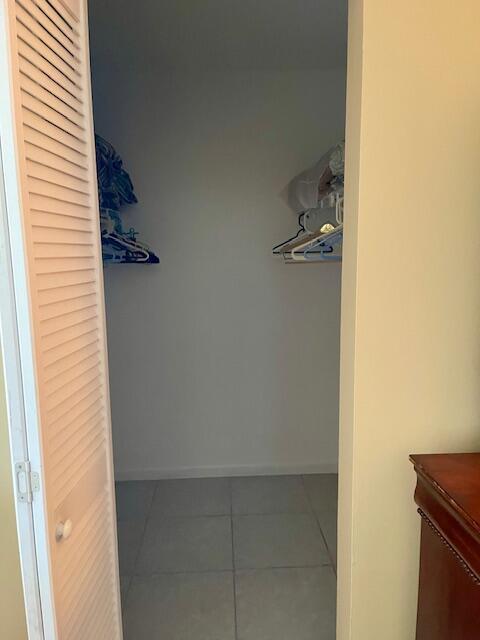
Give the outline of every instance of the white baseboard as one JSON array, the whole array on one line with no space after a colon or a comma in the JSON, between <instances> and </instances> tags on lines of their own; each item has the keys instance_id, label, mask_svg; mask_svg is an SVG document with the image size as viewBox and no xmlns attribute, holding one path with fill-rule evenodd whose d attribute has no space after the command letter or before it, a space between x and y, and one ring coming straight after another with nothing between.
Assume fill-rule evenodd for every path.
<instances>
[{"instance_id":1,"label":"white baseboard","mask_svg":"<svg viewBox=\"0 0 480 640\"><path fill-rule=\"evenodd\" d=\"M150 480L169 479L215 477L270 475L288 475L315 474L338 473L338 463L332 463L328 463L290 465L286 464L272 465L244 465L196 467L159 468L115 470L115 477L116 481L139 480Z\"/></svg>"}]
</instances>

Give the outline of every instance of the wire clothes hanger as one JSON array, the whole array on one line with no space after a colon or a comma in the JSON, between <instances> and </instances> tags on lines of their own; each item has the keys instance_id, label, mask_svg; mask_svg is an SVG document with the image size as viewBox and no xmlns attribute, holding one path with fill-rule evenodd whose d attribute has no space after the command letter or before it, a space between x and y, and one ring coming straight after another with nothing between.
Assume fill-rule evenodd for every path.
<instances>
[{"instance_id":1,"label":"wire clothes hanger","mask_svg":"<svg viewBox=\"0 0 480 640\"><path fill-rule=\"evenodd\" d=\"M327 196L334 205L337 226L328 224L329 229L325 231L325 224L314 232L306 228L306 217L310 210L300 214L298 220L300 228L296 234L288 240L281 243L273 248L273 254L282 255L286 263L325 262L339 262L342 258L341 253L335 251L334 247L342 243L343 235L343 194L335 193Z\"/></svg>"},{"instance_id":2,"label":"wire clothes hanger","mask_svg":"<svg viewBox=\"0 0 480 640\"><path fill-rule=\"evenodd\" d=\"M303 221L305 213L301 213L298 217L298 223L300 227L296 234L287 240L280 243L274 247L273 246L272 252L276 255L282 254L282 247L286 246L293 242L298 238L304 233L306 233L306 230Z\"/></svg>"},{"instance_id":3,"label":"wire clothes hanger","mask_svg":"<svg viewBox=\"0 0 480 640\"><path fill-rule=\"evenodd\" d=\"M320 234L319 236L307 240L303 243L291 249L290 256L286 257L287 261L300 262L337 262L342 260L342 255L334 252L334 246L342 242L343 236L343 223L328 232Z\"/></svg>"}]
</instances>

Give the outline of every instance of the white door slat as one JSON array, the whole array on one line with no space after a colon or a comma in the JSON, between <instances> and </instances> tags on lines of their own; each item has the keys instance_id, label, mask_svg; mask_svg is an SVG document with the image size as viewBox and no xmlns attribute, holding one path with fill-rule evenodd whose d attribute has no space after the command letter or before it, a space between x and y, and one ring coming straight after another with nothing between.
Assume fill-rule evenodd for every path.
<instances>
[{"instance_id":1,"label":"white door slat","mask_svg":"<svg viewBox=\"0 0 480 640\"><path fill-rule=\"evenodd\" d=\"M41 293L67 287L71 287L73 285L80 285L94 283L95 281L95 274L91 269L77 272L58 274L39 274L38 276L39 292Z\"/></svg>"},{"instance_id":2,"label":"white door slat","mask_svg":"<svg viewBox=\"0 0 480 640\"><path fill-rule=\"evenodd\" d=\"M81 349L85 346L90 344L95 340L99 340L98 329L95 328L80 334L74 338L66 340L49 350L46 350L43 356L43 359L45 363L45 368L48 370L51 365L56 363L64 357L66 357Z\"/></svg>"},{"instance_id":3,"label":"white door slat","mask_svg":"<svg viewBox=\"0 0 480 640\"><path fill-rule=\"evenodd\" d=\"M84 638L93 637L85 634L90 633L86 625L90 623L88 612L95 612L97 603L103 610L102 601L98 596L99 592L109 599L110 595L104 585L111 579L104 567L110 562L108 551L97 543L93 545L95 552L87 557L79 557L71 554L75 562L64 566L63 574L76 573L80 576L79 583L72 585L68 584L64 589L65 598L64 609L62 613L65 629L69 633L68 638L83 638L79 633L80 628ZM83 536L77 536L76 544L82 548L89 548L96 539L83 529ZM95 518L91 518L88 524L89 528L94 530L96 535L101 537L101 532L97 528L97 519L101 522L102 516L97 511ZM97 566L102 570L92 572L92 566ZM97 638L105 637L97 631ZM73 599L76 606L70 606ZM94 603L95 595L97 593L97 598Z\"/></svg>"},{"instance_id":4,"label":"white door slat","mask_svg":"<svg viewBox=\"0 0 480 640\"><path fill-rule=\"evenodd\" d=\"M35 3L39 8L56 26L72 44L77 51L77 56L80 48L78 33L73 30L71 26L66 23L65 21L47 0L34 0Z\"/></svg>"},{"instance_id":5,"label":"white door slat","mask_svg":"<svg viewBox=\"0 0 480 640\"><path fill-rule=\"evenodd\" d=\"M68 64L59 54L60 47L55 45L55 41L44 42L50 38L39 38L38 34L42 32L41 28L38 25L26 12L19 11L17 19L17 31L19 39L34 50L44 58L72 84L80 88L80 79L77 72L73 66Z\"/></svg>"},{"instance_id":6,"label":"white door slat","mask_svg":"<svg viewBox=\"0 0 480 640\"><path fill-rule=\"evenodd\" d=\"M95 625L97 625L99 630L98 632L98 636L103 638L109 636L109 629L111 616L114 615L115 603L111 595L112 591L111 586L112 586L111 577L109 577L110 581L110 588L105 588L106 594L107 592L110 604L109 609L105 606L102 607L102 616L104 616L99 619L104 621L98 623L90 618L88 621L88 627L87 632L91 633L90 629ZM77 636L77 640L83 640L83 638L78 638Z\"/></svg>"},{"instance_id":7,"label":"white door slat","mask_svg":"<svg viewBox=\"0 0 480 640\"><path fill-rule=\"evenodd\" d=\"M83 234L87 237L94 233L91 222L87 217L70 216L54 211L45 211L31 208L32 223L32 227L36 232L46 234L49 230L68 231L72 231ZM45 239L45 234L41 236Z\"/></svg>"},{"instance_id":8,"label":"white door slat","mask_svg":"<svg viewBox=\"0 0 480 640\"><path fill-rule=\"evenodd\" d=\"M65 23L72 32L78 35L79 34L78 27L79 20L78 15L74 14L69 8L68 5L61 0L47 0L48 4L56 11L59 16Z\"/></svg>"},{"instance_id":9,"label":"white door slat","mask_svg":"<svg viewBox=\"0 0 480 640\"><path fill-rule=\"evenodd\" d=\"M45 384L45 396L47 400L51 400L52 398L56 398L57 394L66 388L72 382L81 378L86 373L96 366L99 367L101 366L100 356L97 350L86 356L82 353L82 357L80 361L60 376L58 376L52 381Z\"/></svg>"},{"instance_id":10,"label":"white door slat","mask_svg":"<svg viewBox=\"0 0 480 640\"><path fill-rule=\"evenodd\" d=\"M83 350L79 353L78 358L74 360L73 365L66 368L59 374L48 379L45 384L45 388L46 398L49 398L58 391L87 371L95 364L100 362L100 355L98 351L98 344L96 344L91 347L89 351Z\"/></svg>"},{"instance_id":11,"label":"white door slat","mask_svg":"<svg viewBox=\"0 0 480 640\"><path fill-rule=\"evenodd\" d=\"M92 589L85 589L85 584L89 576L95 578L95 572L91 571L95 565L102 561L103 549L101 544L97 543L101 538L102 520L101 516L94 519L89 519L88 526L82 531L83 537L77 535L76 546L81 549L81 553L76 554L70 553L67 558L63 559L62 566L61 579L59 579L59 588L62 592L66 612L76 609L72 600L78 598L81 593L90 592ZM77 578L77 580L70 579L74 574ZM103 572L99 572L96 577L98 578ZM97 544L91 544L96 540Z\"/></svg>"},{"instance_id":12,"label":"white door slat","mask_svg":"<svg viewBox=\"0 0 480 640\"><path fill-rule=\"evenodd\" d=\"M45 399L45 409L52 424L65 414L65 410L70 410L72 406L76 405L78 399L80 399L81 395L92 387L91 383L98 378L101 372L98 366L95 366L88 371L78 375L75 379L57 391L50 397L46 394ZM71 394L65 393L69 387L75 387Z\"/></svg>"},{"instance_id":13,"label":"white door slat","mask_svg":"<svg viewBox=\"0 0 480 640\"><path fill-rule=\"evenodd\" d=\"M30 197L31 209L36 212L59 215L68 218L92 221L88 214L88 206L75 201L59 198L55 198L46 194L38 193L30 191Z\"/></svg>"},{"instance_id":14,"label":"white door slat","mask_svg":"<svg viewBox=\"0 0 480 640\"><path fill-rule=\"evenodd\" d=\"M90 194L68 187L52 183L30 176L27 179L31 194L44 197L43 202L49 201L53 201L52 204L59 202L72 205L84 209L83 215L88 217L88 210L91 203L91 199ZM63 205L56 205L62 208Z\"/></svg>"},{"instance_id":15,"label":"white door slat","mask_svg":"<svg viewBox=\"0 0 480 640\"><path fill-rule=\"evenodd\" d=\"M33 96L22 89L22 103L25 109L31 112L59 129L72 138L75 139L70 141L70 145L76 145L75 140L77 140L84 144L85 140L85 131L66 117L60 112L55 110L47 104L41 102L39 98Z\"/></svg>"},{"instance_id":16,"label":"white door slat","mask_svg":"<svg viewBox=\"0 0 480 640\"><path fill-rule=\"evenodd\" d=\"M102 445L105 441L105 434L100 421L86 425L73 447L70 442L63 448L57 452L57 455L52 456L52 460L55 465L57 476L52 478L52 488L56 496L63 496L58 498L57 505L64 501L63 495L67 496L65 488L71 478L75 478L73 474L85 469L88 469L88 465L95 456L97 451L102 448Z\"/></svg>"},{"instance_id":17,"label":"white door slat","mask_svg":"<svg viewBox=\"0 0 480 640\"><path fill-rule=\"evenodd\" d=\"M72 575L74 571L78 576L78 581L74 582L69 582L62 589L62 593L64 601L64 612L65 618L64 623L67 624L71 620L69 613L76 610L78 605L78 611L82 614L79 618L84 616L87 610L91 608L91 603L88 602L88 598L99 591L95 586L95 582L102 581L105 573L105 567L108 566L108 558L102 555L104 550L102 545L98 544L92 544L92 539L88 538L83 543L84 548L92 551L84 557L78 558L78 562L70 569L63 572L67 575ZM98 537L102 529L94 531ZM99 567L100 571L93 571L93 567ZM75 620L75 627L81 622L79 620ZM72 624L73 633L77 634L78 630L74 629Z\"/></svg>"},{"instance_id":18,"label":"white door slat","mask_svg":"<svg viewBox=\"0 0 480 640\"><path fill-rule=\"evenodd\" d=\"M78 258L71 257L67 258L60 258L36 259L37 264L36 268L39 278L42 276L62 276L62 274L70 274L83 273L87 270L95 271L95 267L94 260L88 257L84 258Z\"/></svg>"},{"instance_id":19,"label":"white door slat","mask_svg":"<svg viewBox=\"0 0 480 640\"><path fill-rule=\"evenodd\" d=\"M88 241L89 236L77 231L68 231L60 229L65 234L63 239L55 239L52 241L45 241L34 240L34 257L40 259L78 257L95 257L95 247ZM65 235L68 233L73 234L69 236ZM69 255L64 255L67 251Z\"/></svg>"},{"instance_id":20,"label":"white door slat","mask_svg":"<svg viewBox=\"0 0 480 640\"><path fill-rule=\"evenodd\" d=\"M42 50L48 49L52 56L53 64L74 81L80 82L78 66L79 67L77 58L73 56L29 13L16 0L17 8L16 14L17 18L17 24L25 29L25 31L19 29L19 37L28 41L32 41L37 45L43 45ZM29 2L30 6L35 6L33 2ZM43 54L42 51L38 51Z\"/></svg>"},{"instance_id":21,"label":"white door slat","mask_svg":"<svg viewBox=\"0 0 480 640\"><path fill-rule=\"evenodd\" d=\"M78 426L76 429L64 429L59 433L55 435L59 436L68 433L69 437L55 438L55 447L50 446L49 450L49 454L58 468L61 462L65 459L66 451L70 451L70 448L75 441L77 443L72 450L72 455L79 453L81 449L79 443L87 442L87 437L90 438L91 432L95 425L95 432L102 433L104 418L101 408L96 404L97 411L95 412L96 418L77 422ZM63 468L59 473L58 478L63 472ZM69 462L67 459L67 467Z\"/></svg>"},{"instance_id":22,"label":"white door slat","mask_svg":"<svg viewBox=\"0 0 480 640\"><path fill-rule=\"evenodd\" d=\"M70 153L81 166L86 166L85 161L86 152L85 143L77 136L73 136L60 127L53 124L47 119L42 117L32 110L22 107L23 115L24 125L54 140L63 147L66 148L65 153Z\"/></svg>"},{"instance_id":23,"label":"white door slat","mask_svg":"<svg viewBox=\"0 0 480 640\"><path fill-rule=\"evenodd\" d=\"M55 521L63 520L73 509L77 509L76 523L81 523L91 510L92 505L100 495L111 487L105 464L107 451L101 448L95 456L90 459L88 465L81 469L76 482L69 490L64 500L54 508L54 515ZM81 553L81 549L75 548L71 545L59 545L57 552L57 565L56 569L61 571L71 552ZM113 503L104 502L104 516L108 519L113 512ZM55 578L58 586L61 576L57 570Z\"/></svg>"},{"instance_id":24,"label":"white door slat","mask_svg":"<svg viewBox=\"0 0 480 640\"><path fill-rule=\"evenodd\" d=\"M83 98L81 88L66 76L49 60L32 46L29 42L19 39L18 43L19 63L21 70L29 69L28 63L38 69L39 76L48 78L54 83L55 87L52 87L56 93L58 87L59 93L58 98L62 97L66 92L70 95L76 104L83 105ZM24 28L19 24L20 31L24 32ZM37 78L31 78L36 80Z\"/></svg>"},{"instance_id":25,"label":"white door slat","mask_svg":"<svg viewBox=\"0 0 480 640\"><path fill-rule=\"evenodd\" d=\"M62 187L88 195L90 195L90 187L88 181L85 179L79 179L71 176L65 173L30 160L27 160L26 164L28 177L35 178L44 182Z\"/></svg>"},{"instance_id":26,"label":"white door slat","mask_svg":"<svg viewBox=\"0 0 480 640\"><path fill-rule=\"evenodd\" d=\"M62 407L58 408L54 411L51 411L48 418L52 426L53 431L55 434L55 430L58 426L58 423L62 421L73 409L84 403L94 395L98 395L98 390L92 383L85 385L85 387L77 392L77 397L62 405Z\"/></svg>"},{"instance_id":27,"label":"white door slat","mask_svg":"<svg viewBox=\"0 0 480 640\"><path fill-rule=\"evenodd\" d=\"M69 104L65 102L25 74L20 73L21 83L21 87L22 91L64 118L61 122L67 121L84 133L84 128L83 124L84 118L76 110L71 108Z\"/></svg>"},{"instance_id":28,"label":"white door slat","mask_svg":"<svg viewBox=\"0 0 480 640\"><path fill-rule=\"evenodd\" d=\"M79 606L78 615L72 615L78 611L68 611L65 620L65 628L70 635L68 637L74 640L82 640L86 637L91 637L93 628L97 638L108 637L108 627L112 614L112 609L113 605L112 600L111 578L106 571L103 571L103 577L98 576L97 580L89 585L89 590L78 599ZM102 598L95 599L94 594L102 593ZM93 616L89 615L91 609ZM82 628L82 632L78 631Z\"/></svg>"},{"instance_id":29,"label":"white door slat","mask_svg":"<svg viewBox=\"0 0 480 640\"><path fill-rule=\"evenodd\" d=\"M50 437L50 445L54 448L57 442L62 440L62 438L77 426L86 424L84 417L97 412L102 403L102 396L97 389L97 393L89 394L86 398L82 398L68 414L66 418L62 420L58 420L51 432Z\"/></svg>"},{"instance_id":30,"label":"white door slat","mask_svg":"<svg viewBox=\"0 0 480 640\"><path fill-rule=\"evenodd\" d=\"M86 547L85 540L92 535L92 528L99 519L98 517L102 512L104 508L104 499L103 492L107 488L103 486L103 491L97 495L95 497L73 531L71 537L72 541L77 548L82 550ZM73 555L68 547L60 546L58 556L60 569L58 579L60 588L64 588L66 577L74 572L74 565L79 557L78 553Z\"/></svg>"},{"instance_id":31,"label":"white door slat","mask_svg":"<svg viewBox=\"0 0 480 640\"><path fill-rule=\"evenodd\" d=\"M63 258L67 259L76 258L95 258L94 248L90 244L86 243L77 244L73 243L57 243L35 243L34 257L39 260L51 260L54 258L59 259Z\"/></svg>"},{"instance_id":32,"label":"white door slat","mask_svg":"<svg viewBox=\"0 0 480 640\"><path fill-rule=\"evenodd\" d=\"M76 547L82 550L89 548L88 539L95 536L95 529L96 523L101 523L101 516L104 506L104 500L102 500L102 495L99 495L90 506L72 533L72 541ZM75 567L79 561L83 564L83 556L80 554L75 554L69 553L69 549L61 548L59 555L59 564L61 567L61 572L59 572L59 588L64 589L68 580L68 576L75 574Z\"/></svg>"},{"instance_id":33,"label":"white door slat","mask_svg":"<svg viewBox=\"0 0 480 640\"><path fill-rule=\"evenodd\" d=\"M8 94L12 104L15 135L12 143L18 174L8 193L22 193L21 209L10 215L19 217L16 264L21 264L25 278L15 285L15 295L21 302L21 320L25 325L21 353L32 376L25 378L25 391L33 408L28 433L34 444L32 466L41 471L41 497L32 503L35 525L43 626L48 640L122 640L118 579L110 420L100 236L89 71L86 0L9 0L3 4L9 20L8 43L12 69L12 89ZM55 540L56 524L71 518L74 530L68 539Z\"/></svg>"},{"instance_id":34,"label":"white door slat","mask_svg":"<svg viewBox=\"0 0 480 640\"><path fill-rule=\"evenodd\" d=\"M89 229L85 230L60 227L53 227L36 225L32 227L32 233L33 241L36 245L44 243L52 244L73 244L94 246L92 243L92 231Z\"/></svg>"},{"instance_id":35,"label":"white door slat","mask_svg":"<svg viewBox=\"0 0 480 640\"><path fill-rule=\"evenodd\" d=\"M71 39L67 38L63 31L59 29L55 22L50 19L44 12L40 10L35 1L27 0L16 0L23 10L31 16L45 31L52 38L63 48L65 54L78 64L80 61L78 56L79 54L78 47L75 47Z\"/></svg>"},{"instance_id":36,"label":"white door slat","mask_svg":"<svg viewBox=\"0 0 480 640\"><path fill-rule=\"evenodd\" d=\"M63 329L60 329L45 336L43 343L45 353L49 353L53 350L63 346L78 338L80 338L89 333L94 329L96 323L93 321L97 319L97 315L82 321Z\"/></svg>"},{"instance_id":37,"label":"white door slat","mask_svg":"<svg viewBox=\"0 0 480 640\"><path fill-rule=\"evenodd\" d=\"M97 316L93 311L87 319L75 323L70 326L66 322L64 327L50 333L43 332L41 343L42 352L46 354L46 353L91 331L97 328L98 324L98 318Z\"/></svg>"},{"instance_id":38,"label":"white door slat","mask_svg":"<svg viewBox=\"0 0 480 640\"><path fill-rule=\"evenodd\" d=\"M38 199L34 200L35 204L32 201L32 208L42 211L42 202L44 206L49 202L51 203L51 209L50 213L62 213L65 215L70 215L83 218L88 217L88 210L91 203L91 199L90 195L69 187L65 187L38 179L31 176L27 176L27 180L32 196L38 196ZM65 205L73 205L74 208L70 207L66 210Z\"/></svg>"},{"instance_id":39,"label":"white door slat","mask_svg":"<svg viewBox=\"0 0 480 640\"><path fill-rule=\"evenodd\" d=\"M88 424L103 415L103 407L97 402L92 402L90 407L83 411L81 415L64 427L62 424L62 429L51 438L50 445L50 449L51 455L54 455L56 451L74 438L76 433L83 432Z\"/></svg>"},{"instance_id":40,"label":"white door slat","mask_svg":"<svg viewBox=\"0 0 480 640\"><path fill-rule=\"evenodd\" d=\"M26 154L26 158L29 164L34 164L56 171L61 174L82 182L88 182L88 173L84 168L72 163L68 162L63 158L57 155L30 143L25 143Z\"/></svg>"},{"instance_id":41,"label":"white door slat","mask_svg":"<svg viewBox=\"0 0 480 640\"><path fill-rule=\"evenodd\" d=\"M71 371L76 369L77 366L81 366L84 361L99 355L98 339L95 338L87 344L82 346L81 348L65 356L58 360L47 369L45 379L45 386L46 390L54 389L62 382L64 375L69 375Z\"/></svg>"},{"instance_id":42,"label":"white door slat","mask_svg":"<svg viewBox=\"0 0 480 640\"><path fill-rule=\"evenodd\" d=\"M94 563L109 562L108 553L104 558L105 550L101 544L92 544L95 540L95 536L101 535L102 509L96 506L89 510L89 518L79 531L75 531L75 539L71 542L82 550L93 548L94 552L88 556L71 553L66 553L61 565L62 571L62 577L74 574L79 576L79 581L75 586L70 583L60 585L64 598L63 606L61 613L66 630L75 632L76 627L81 628L84 634L86 633L85 624L82 619L93 604L89 600L96 594L106 592L103 588L97 589L96 584L102 584L109 579L105 571L97 571L93 577L95 581L88 583L88 574L92 575L90 560ZM75 600L75 606L70 605L72 595ZM68 635L68 639L74 636ZM100 530L97 528L100 523Z\"/></svg>"},{"instance_id":43,"label":"white door slat","mask_svg":"<svg viewBox=\"0 0 480 640\"><path fill-rule=\"evenodd\" d=\"M64 88L63 83L61 84L45 72L45 70L39 68L33 64L32 57L28 59L21 56L19 59L19 68L22 76L28 78L33 82L41 87L66 105L75 112L81 116L83 113L81 101Z\"/></svg>"},{"instance_id":44,"label":"white door slat","mask_svg":"<svg viewBox=\"0 0 480 640\"><path fill-rule=\"evenodd\" d=\"M36 224L32 224L32 228L39 239L38 242L44 241L50 231L59 232L72 232L77 234L83 238L88 238L93 232L89 225L84 226L88 228L82 228L83 220L73 219L69 219L61 216L61 214L37 211L32 211L32 219L35 215L35 219L39 222ZM55 217L62 222L56 226L52 226L52 217Z\"/></svg>"},{"instance_id":45,"label":"white door slat","mask_svg":"<svg viewBox=\"0 0 480 640\"><path fill-rule=\"evenodd\" d=\"M97 393L89 394L84 398L69 412L67 417L56 422L55 429L51 432L50 445L53 451L56 448L57 444L63 442L71 432L77 428L83 428L88 422L87 418L98 413L99 409L102 404L102 396L97 390Z\"/></svg>"},{"instance_id":46,"label":"white door slat","mask_svg":"<svg viewBox=\"0 0 480 640\"><path fill-rule=\"evenodd\" d=\"M102 439L97 440L85 451L80 451L65 470L59 482L51 487L53 495L53 508L58 509L62 503L66 500L75 487L81 480L82 475L88 474L89 468L95 465L96 459L104 455L106 441L104 436Z\"/></svg>"},{"instance_id":47,"label":"white door slat","mask_svg":"<svg viewBox=\"0 0 480 640\"><path fill-rule=\"evenodd\" d=\"M86 366L73 377L68 380L59 388L49 394L46 394L46 407L48 411L53 409L60 405L64 401L73 393L76 393L79 387L101 373L98 359L88 366Z\"/></svg>"},{"instance_id":48,"label":"white door slat","mask_svg":"<svg viewBox=\"0 0 480 640\"><path fill-rule=\"evenodd\" d=\"M82 549L86 546L83 544L85 537L91 535L92 527L104 509L104 499L103 492L105 488L103 486L103 491L97 495L95 497L73 531L71 538L77 548ZM70 553L70 548L60 547L58 556L60 569L58 578L60 587L64 587L64 582L67 574L73 573L73 564L79 556L74 554Z\"/></svg>"},{"instance_id":49,"label":"white door slat","mask_svg":"<svg viewBox=\"0 0 480 640\"><path fill-rule=\"evenodd\" d=\"M84 242L77 242L35 242L33 255L36 260L43 260L45 264L52 264L52 260L57 259L61 265L66 263L60 261L89 258L95 259L95 255L92 251L92 246Z\"/></svg>"},{"instance_id":50,"label":"white door slat","mask_svg":"<svg viewBox=\"0 0 480 640\"><path fill-rule=\"evenodd\" d=\"M50 448L49 453L58 473L57 478L53 477L53 483L57 479L63 477L66 470L70 468L70 463L73 456L79 454L83 451L88 451L99 438L103 437L103 418L100 416L97 420L89 421L82 426L82 430L71 436L69 440L53 452Z\"/></svg>"},{"instance_id":51,"label":"white door slat","mask_svg":"<svg viewBox=\"0 0 480 640\"><path fill-rule=\"evenodd\" d=\"M39 310L39 318L40 322L50 319L58 318L69 315L74 311L90 307L96 304L96 300L95 293L86 293L82 295L77 293L75 296L69 299L58 300L47 305L40 305Z\"/></svg>"},{"instance_id":52,"label":"white door slat","mask_svg":"<svg viewBox=\"0 0 480 640\"><path fill-rule=\"evenodd\" d=\"M68 638L72 640L82 640L86 637L91 637L91 628L95 628L96 637L101 638L108 637L108 625L112 615L111 610L112 606L111 601L111 579L107 572L103 571L96 581L90 584L88 589L78 599L78 609L66 611L64 622L65 628L68 634ZM95 598L95 593L101 593L106 595L103 599ZM93 613L93 617L89 614ZM78 631L82 628L82 632Z\"/></svg>"},{"instance_id":53,"label":"white door slat","mask_svg":"<svg viewBox=\"0 0 480 640\"><path fill-rule=\"evenodd\" d=\"M77 298L81 299L85 296L96 294L94 282L90 281L90 282L61 287L39 292L39 313L41 314L44 309L46 314L50 308L56 305L68 303L71 300Z\"/></svg>"},{"instance_id":54,"label":"white door slat","mask_svg":"<svg viewBox=\"0 0 480 640\"><path fill-rule=\"evenodd\" d=\"M76 168L82 169L82 176L87 169L86 159L85 155L73 149L35 129L35 125L40 125L44 122L39 118L32 128L24 123L25 140L28 152L31 152L32 147L36 147L41 153L39 158L43 158L43 152L56 157L56 161L62 163L60 166L64 163L63 171L68 172ZM34 114L30 114L33 120ZM28 157L34 157L29 155Z\"/></svg>"},{"instance_id":55,"label":"white door slat","mask_svg":"<svg viewBox=\"0 0 480 640\"><path fill-rule=\"evenodd\" d=\"M42 320L42 332L45 339L56 334L58 336L59 332L78 325L90 319L98 318L96 304L91 304L50 319Z\"/></svg>"},{"instance_id":56,"label":"white door slat","mask_svg":"<svg viewBox=\"0 0 480 640\"><path fill-rule=\"evenodd\" d=\"M52 423L56 421L68 411L76 404L76 396L74 400L73 395L61 397L55 404L50 405L47 399L45 407L49 415L49 419L52 419ZM75 390L74 395L79 397L90 390L94 390L94 383L98 382L100 373L98 369L90 375L81 380L78 384L75 385Z\"/></svg>"}]
</instances>

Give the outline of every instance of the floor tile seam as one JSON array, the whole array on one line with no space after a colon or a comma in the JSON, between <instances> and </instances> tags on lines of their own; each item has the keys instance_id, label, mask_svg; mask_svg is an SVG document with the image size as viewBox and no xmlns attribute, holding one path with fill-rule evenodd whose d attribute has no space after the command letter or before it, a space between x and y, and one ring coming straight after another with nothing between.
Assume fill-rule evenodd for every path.
<instances>
[{"instance_id":1,"label":"floor tile seam","mask_svg":"<svg viewBox=\"0 0 480 640\"><path fill-rule=\"evenodd\" d=\"M232 517L245 516L250 516L273 515L312 515L313 511L309 509L305 511L259 511L232 513Z\"/></svg>"},{"instance_id":2,"label":"floor tile seam","mask_svg":"<svg viewBox=\"0 0 480 640\"><path fill-rule=\"evenodd\" d=\"M144 543L146 534L146 532L150 517L152 508L155 498L158 486L158 482L155 482L149 506L147 510L142 532L138 548L133 565L134 568L125 598L125 603L127 604L130 591L137 566Z\"/></svg>"},{"instance_id":3,"label":"floor tile seam","mask_svg":"<svg viewBox=\"0 0 480 640\"><path fill-rule=\"evenodd\" d=\"M149 573L136 573L131 575L131 579L146 579L163 576L188 575L196 575L225 574L234 573L233 567L228 569L210 569L188 570L157 571Z\"/></svg>"},{"instance_id":4,"label":"floor tile seam","mask_svg":"<svg viewBox=\"0 0 480 640\"><path fill-rule=\"evenodd\" d=\"M147 579L161 576L184 575L225 574L246 571L261 571L263 572L280 569L315 569L329 567L331 568L330 562L325 563L285 565L277 565L265 567L239 567L228 569L207 569L191 570L161 571L156 571L149 573L136 573L129 575L124 574L123 577L131 579Z\"/></svg>"},{"instance_id":5,"label":"floor tile seam","mask_svg":"<svg viewBox=\"0 0 480 640\"><path fill-rule=\"evenodd\" d=\"M234 570L237 572L244 571L269 571L279 569L315 569L327 567L331 567L330 561L324 563L306 564L282 565L277 565L265 567L238 567Z\"/></svg>"},{"instance_id":6,"label":"floor tile seam","mask_svg":"<svg viewBox=\"0 0 480 640\"><path fill-rule=\"evenodd\" d=\"M189 519L212 518L230 518L231 516L230 512L221 513L215 514L180 514L158 513L154 512L150 514L149 519L152 521L156 519Z\"/></svg>"},{"instance_id":7,"label":"floor tile seam","mask_svg":"<svg viewBox=\"0 0 480 640\"><path fill-rule=\"evenodd\" d=\"M317 524L319 531L330 559L330 564L336 577L337 576L335 564L334 559L322 528L317 514L315 510L313 509L313 505L308 492L305 481L305 477L306 476L302 475L302 481L309 505L312 510L313 516Z\"/></svg>"},{"instance_id":8,"label":"floor tile seam","mask_svg":"<svg viewBox=\"0 0 480 640\"><path fill-rule=\"evenodd\" d=\"M235 551L234 526L233 525L233 482L231 476L229 479L230 513L231 541L232 562L233 572L233 591L234 625L234 636L235 640L238 640L238 627L237 604L236 572Z\"/></svg>"}]
</instances>

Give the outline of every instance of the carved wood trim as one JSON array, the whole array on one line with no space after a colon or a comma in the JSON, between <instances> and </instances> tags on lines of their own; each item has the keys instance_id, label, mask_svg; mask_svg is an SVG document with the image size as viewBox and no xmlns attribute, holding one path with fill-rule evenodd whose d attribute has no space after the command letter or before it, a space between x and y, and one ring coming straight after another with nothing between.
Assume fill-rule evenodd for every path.
<instances>
[{"instance_id":1,"label":"carved wood trim","mask_svg":"<svg viewBox=\"0 0 480 640\"><path fill-rule=\"evenodd\" d=\"M465 572L470 578L476 586L480 586L480 580L464 560L453 547L444 537L428 517L422 510L423 509L418 508L417 510L422 519L441 541L442 543L450 552L455 558Z\"/></svg>"}]
</instances>

